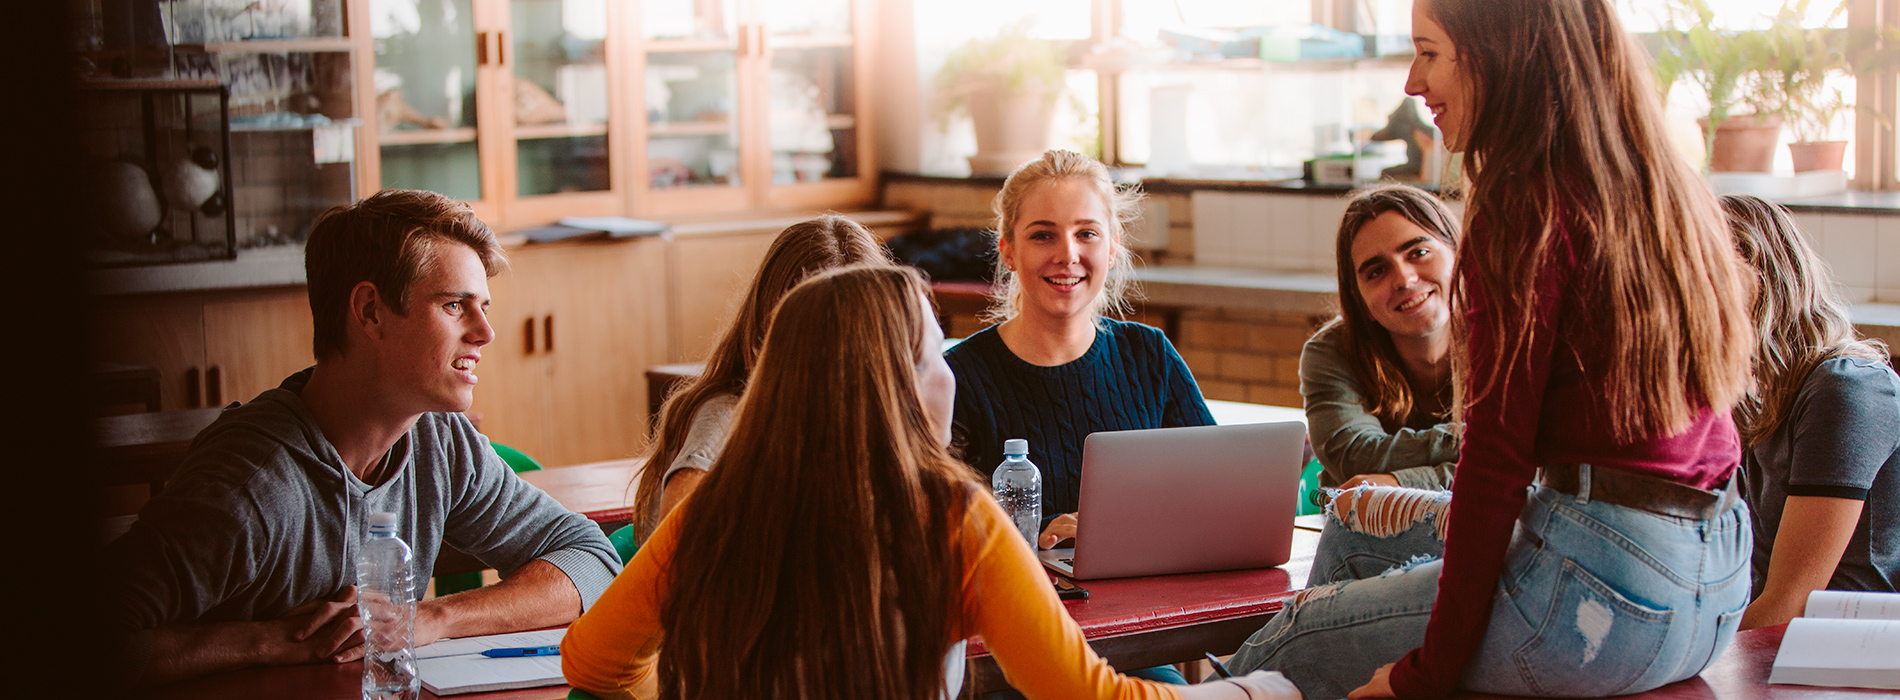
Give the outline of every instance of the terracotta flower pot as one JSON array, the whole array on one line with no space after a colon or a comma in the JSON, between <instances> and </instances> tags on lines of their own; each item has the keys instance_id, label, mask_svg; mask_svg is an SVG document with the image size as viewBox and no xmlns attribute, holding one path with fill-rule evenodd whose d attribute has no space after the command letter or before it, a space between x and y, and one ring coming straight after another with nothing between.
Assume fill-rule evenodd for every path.
<instances>
[{"instance_id":1,"label":"terracotta flower pot","mask_svg":"<svg viewBox=\"0 0 1900 700\"><path fill-rule=\"evenodd\" d=\"M1782 122L1781 114L1764 115L1739 115L1728 117L1716 130L1713 147L1710 154L1710 171L1715 172L1769 172L1773 164L1775 146L1778 140ZM1705 133L1709 127L1707 118L1700 121Z\"/></svg>"},{"instance_id":2,"label":"terracotta flower pot","mask_svg":"<svg viewBox=\"0 0 1900 700\"><path fill-rule=\"evenodd\" d=\"M1055 96L1048 91L1033 91L1010 95L1001 89L973 93L969 99L969 108L975 129L978 153L969 159L974 174L1008 174L1021 164L1035 160L1048 148L1054 113Z\"/></svg>"},{"instance_id":3,"label":"terracotta flower pot","mask_svg":"<svg viewBox=\"0 0 1900 700\"><path fill-rule=\"evenodd\" d=\"M1794 171L1799 172L1841 170L1847 141L1820 141L1818 142L1797 142L1788 144L1792 156Z\"/></svg>"}]
</instances>

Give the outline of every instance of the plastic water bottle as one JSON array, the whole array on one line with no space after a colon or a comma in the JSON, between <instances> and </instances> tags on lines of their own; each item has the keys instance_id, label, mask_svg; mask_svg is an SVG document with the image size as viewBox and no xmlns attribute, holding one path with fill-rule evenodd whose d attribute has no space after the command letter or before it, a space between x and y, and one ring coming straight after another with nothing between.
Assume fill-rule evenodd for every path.
<instances>
[{"instance_id":1,"label":"plastic water bottle","mask_svg":"<svg viewBox=\"0 0 1900 700\"><path fill-rule=\"evenodd\" d=\"M397 536L395 513L376 513L369 516L369 534L357 561L359 614L364 625L364 665L362 692L364 700L415 700L419 695L419 678L416 671L414 632L416 605L413 584L413 555L408 545Z\"/></svg>"},{"instance_id":2,"label":"plastic water bottle","mask_svg":"<svg viewBox=\"0 0 1900 700\"><path fill-rule=\"evenodd\" d=\"M1027 459L1027 441L1023 439L1007 439L1004 444L1004 460L992 474L992 487L995 498L1032 548L1036 548L1041 526L1041 480L1038 468Z\"/></svg>"}]
</instances>

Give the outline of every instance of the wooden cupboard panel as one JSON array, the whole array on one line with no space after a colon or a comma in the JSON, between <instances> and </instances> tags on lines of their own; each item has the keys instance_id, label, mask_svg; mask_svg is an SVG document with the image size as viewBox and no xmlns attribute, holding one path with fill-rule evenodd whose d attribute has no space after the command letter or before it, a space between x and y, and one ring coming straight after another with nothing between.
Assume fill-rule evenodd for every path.
<instances>
[{"instance_id":1,"label":"wooden cupboard panel","mask_svg":"<svg viewBox=\"0 0 1900 700\"><path fill-rule=\"evenodd\" d=\"M666 362L668 339L666 309L666 240L645 239L615 244L551 247L547 254L563 273L541 289L552 319L552 350L546 353L551 364L549 445L543 458L551 464L573 464L632 456L645 442L648 418L645 369Z\"/></svg>"},{"instance_id":2,"label":"wooden cupboard panel","mask_svg":"<svg viewBox=\"0 0 1900 700\"><path fill-rule=\"evenodd\" d=\"M545 463L546 438L548 365L541 354L539 321L544 312L536 291L540 282L559 273L532 250L511 251L510 269L489 280L490 294L489 320L496 337L482 349L482 360L477 366L478 383L469 416L477 421L480 431L492 440L515 448Z\"/></svg>"},{"instance_id":3,"label":"wooden cupboard panel","mask_svg":"<svg viewBox=\"0 0 1900 700\"><path fill-rule=\"evenodd\" d=\"M669 362L703 362L720 332L728 325L736 312L736 306L777 235L777 230L727 236L678 238L674 243L672 298L675 340Z\"/></svg>"},{"instance_id":4,"label":"wooden cupboard panel","mask_svg":"<svg viewBox=\"0 0 1900 700\"><path fill-rule=\"evenodd\" d=\"M312 345L314 330L306 292L300 289L264 293L253 298L207 303L203 306L204 354L207 370L216 367L221 386L213 391L222 404L250 401L261 392L278 386L284 378L315 363Z\"/></svg>"},{"instance_id":5,"label":"wooden cupboard panel","mask_svg":"<svg viewBox=\"0 0 1900 700\"><path fill-rule=\"evenodd\" d=\"M152 367L159 371L161 386L161 405L163 410L180 410L197 407L190 404L189 398L194 390L190 381L193 369L201 371L205 355L205 343L201 298L195 295L158 295L134 297L113 296L95 300L93 319L93 359L103 362Z\"/></svg>"}]
</instances>

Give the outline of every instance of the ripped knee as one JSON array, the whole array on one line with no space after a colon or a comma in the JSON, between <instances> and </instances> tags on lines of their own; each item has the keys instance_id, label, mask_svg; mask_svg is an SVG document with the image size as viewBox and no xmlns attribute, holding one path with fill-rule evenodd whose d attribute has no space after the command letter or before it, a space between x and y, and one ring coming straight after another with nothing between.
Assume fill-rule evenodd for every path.
<instances>
[{"instance_id":1,"label":"ripped knee","mask_svg":"<svg viewBox=\"0 0 1900 700\"><path fill-rule=\"evenodd\" d=\"M1325 511L1330 519L1354 531L1380 538L1395 537L1422 522L1432 522L1440 541L1445 540L1451 492L1384 486L1362 485L1341 493L1326 505Z\"/></svg>"}]
</instances>

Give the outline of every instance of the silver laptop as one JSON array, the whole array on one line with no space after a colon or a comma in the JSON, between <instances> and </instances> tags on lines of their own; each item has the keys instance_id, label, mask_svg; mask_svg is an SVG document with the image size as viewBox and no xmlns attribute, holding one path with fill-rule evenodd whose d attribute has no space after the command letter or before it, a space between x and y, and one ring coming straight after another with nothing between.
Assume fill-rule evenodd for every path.
<instances>
[{"instance_id":1,"label":"silver laptop","mask_svg":"<svg viewBox=\"0 0 1900 700\"><path fill-rule=\"evenodd\" d=\"M1250 424L1091 433L1084 442L1076 546L1039 552L1045 566L1080 580L1271 567L1286 563L1290 555L1305 426L1298 422Z\"/></svg>"}]
</instances>

